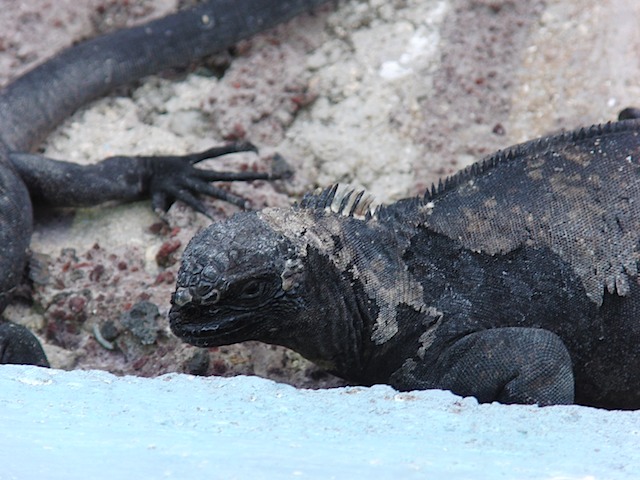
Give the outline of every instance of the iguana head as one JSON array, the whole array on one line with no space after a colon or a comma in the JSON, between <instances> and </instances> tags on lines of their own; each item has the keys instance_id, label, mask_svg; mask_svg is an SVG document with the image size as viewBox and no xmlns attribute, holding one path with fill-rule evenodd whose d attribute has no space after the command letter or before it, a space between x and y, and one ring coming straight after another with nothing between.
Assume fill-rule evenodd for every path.
<instances>
[{"instance_id":1,"label":"iguana head","mask_svg":"<svg viewBox=\"0 0 640 480\"><path fill-rule=\"evenodd\" d=\"M195 236L186 248L172 301L170 320L172 331L186 341L198 346L216 346L269 337L269 332L278 328L272 319L291 314L297 305L296 287L300 265L296 257L296 250L285 237L276 233L254 212L245 212L237 215L225 222L215 223Z\"/></svg>"},{"instance_id":2,"label":"iguana head","mask_svg":"<svg viewBox=\"0 0 640 480\"><path fill-rule=\"evenodd\" d=\"M351 249L344 244L343 219L369 210L371 200L362 193L340 190L336 186L317 195L308 195L299 207L239 213L227 221L212 224L193 238L185 250L170 313L171 330L184 340L197 346L217 346L251 340L257 340L295 347L295 337L316 333L322 322L312 323L317 316L325 318L339 302L344 289L340 284L347 264L353 261Z\"/></svg>"}]
</instances>

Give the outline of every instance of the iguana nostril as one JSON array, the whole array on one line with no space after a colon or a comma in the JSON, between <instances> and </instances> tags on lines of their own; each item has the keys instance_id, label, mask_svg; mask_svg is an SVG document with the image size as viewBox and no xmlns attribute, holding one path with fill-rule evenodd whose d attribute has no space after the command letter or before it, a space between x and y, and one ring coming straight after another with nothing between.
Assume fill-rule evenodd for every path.
<instances>
[{"instance_id":1,"label":"iguana nostril","mask_svg":"<svg viewBox=\"0 0 640 480\"><path fill-rule=\"evenodd\" d=\"M219 300L220 294L219 290L215 289L212 285L208 284L200 284L190 289L190 293L194 299L200 301L201 303L214 304Z\"/></svg>"}]
</instances>

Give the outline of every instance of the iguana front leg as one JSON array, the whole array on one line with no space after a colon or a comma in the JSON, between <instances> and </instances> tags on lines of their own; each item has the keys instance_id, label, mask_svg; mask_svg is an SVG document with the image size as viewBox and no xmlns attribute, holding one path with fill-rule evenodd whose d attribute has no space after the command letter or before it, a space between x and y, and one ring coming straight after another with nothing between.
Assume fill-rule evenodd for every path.
<instances>
[{"instance_id":1,"label":"iguana front leg","mask_svg":"<svg viewBox=\"0 0 640 480\"><path fill-rule=\"evenodd\" d=\"M287 172L222 172L196 168L196 164L204 160L238 152L257 152L256 148L248 142L236 142L201 152L179 156L120 156L110 157L92 165L83 165L51 159L40 155L21 153L10 153L10 160L27 186L33 202L55 207L67 207L90 206L113 200L130 201L150 197L155 210L166 211L175 200L181 200L197 211L206 215L207 211L197 195L206 195L223 200L243 208L247 207L247 200L210 184L214 181L237 181L272 180L285 177Z\"/></svg>"},{"instance_id":2,"label":"iguana front leg","mask_svg":"<svg viewBox=\"0 0 640 480\"><path fill-rule=\"evenodd\" d=\"M548 330L533 328L507 327L486 330L468 334L444 349L433 363L421 364L413 360L393 375L392 383L402 389L425 388L436 388L450 390L459 395L476 397L481 403L491 402L548 405L574 403L574 382L571 358L566 347L559 337Z\"/></svg>"}]
</instances>

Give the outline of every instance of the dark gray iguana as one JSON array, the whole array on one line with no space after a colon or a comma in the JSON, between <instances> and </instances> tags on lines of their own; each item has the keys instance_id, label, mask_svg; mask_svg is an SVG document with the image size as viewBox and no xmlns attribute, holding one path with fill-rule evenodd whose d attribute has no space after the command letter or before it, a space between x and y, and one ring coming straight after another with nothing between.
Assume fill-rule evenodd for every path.
<instances>
[{"instance_id":1,"label":"dark gray iguana","mask_svg":"<svg viewBox=\"0 0 640 480\"><path fill-rule=\"evenodd\" d=\"M242 206L246 201L208 183L219 180L248 180L276 178L270 174L217 172L193 168L199 161L228 153L253 150L250 144L242 142L182 157L111 157L89 167L50 159L29 153L56 126L80 107L118 87L155 72L175 66L184 66L202 57L231 46L240 40L326 2L326 0L213 0L141 26L98 37L69 48L17 79L0 91L0 272L0 312L5 308L12 290L21 279L32 230L32 202L56 206L77 206L98 204L110 200L129 201L151 196L154 208L166 210L177 198L204 213L204 208L196 194L213 196ZM47 365L47 360L38 342L26 329L7 322L0 322L0 363L28 363Z\"/></svg>"},{"instance_id":2,"label":"dark gray iguana","mask_svg":"<svg viewBox=\"0 0 640 480\"><path fill-rule=\"evenodd\" d=\"M556 404L577 403L613 408L640 408L640 290L637 267L640 253L640 120L631 119L528 142L498 153L453 176L427 194L372 209L367 194L333 188L305 197L298 207L237 214L226 222L213 224L193 238L184 254L170 313L172 332L195 346L209 347L254 340L287 346L343 378L363 385L386 383L400 390L440 388L488 402ZM626 110L620 118L637 116L637 111Z\"/></svg>"}]
</instances>

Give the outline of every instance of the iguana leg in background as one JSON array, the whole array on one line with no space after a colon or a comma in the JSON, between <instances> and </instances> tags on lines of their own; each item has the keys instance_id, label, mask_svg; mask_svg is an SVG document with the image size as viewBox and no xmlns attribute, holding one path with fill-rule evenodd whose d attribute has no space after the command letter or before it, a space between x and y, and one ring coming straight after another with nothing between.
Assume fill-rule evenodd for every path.
<instances>
[{"instance_id":1,"label":"iguana leg in background","mask_svg":"<svg viewBox=\"0 0 640 480\"><path fill-rule=\"evenodd\" d=\"M256 148L248 142L236 142L197 153L180 156L118 156L107 158L93 165L82 165L50 159L39 155L24 153L10 153L10 160L28 189L32 201L52 207L79 207L96 205L113 200L127 202L151 197L153 207L158 213L166 212L176 199L182 201L200 213L208 215L203 203L197 198L198 193L226 201L242 208L248 207L246 200L208 183L215 181L236 181L273 180L282 178L281 174L253 172L221 172L195 168L196 163L228 154L243 152L257 152Z\"/></svg>"}]
</instances>

